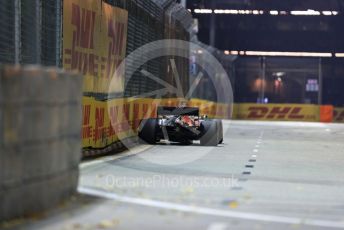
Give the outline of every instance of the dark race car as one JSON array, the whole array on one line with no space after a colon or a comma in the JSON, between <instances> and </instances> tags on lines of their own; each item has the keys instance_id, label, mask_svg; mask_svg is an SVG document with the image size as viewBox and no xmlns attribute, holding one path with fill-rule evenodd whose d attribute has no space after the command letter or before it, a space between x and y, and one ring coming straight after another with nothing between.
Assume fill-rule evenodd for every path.
<instances>
[{"instance_id":1,"label":"dark race car","mask_svg":"<svg viewBox=\"0 0 344 230\"><path fill-rule=\"evenodd\" d=\"M143 140L150 144L154 144L163 139L174 142L178 142L186 144L191 144L193 140L200 140L200 144L204 146L216 146L223 142L223 128L221 120L213 119L209 119L205 116L200 117L198 108L192 107L158 107L157 112L157 118L151 118L142 121L139 128L139 137Z\"/></svg>"}]
</instances>

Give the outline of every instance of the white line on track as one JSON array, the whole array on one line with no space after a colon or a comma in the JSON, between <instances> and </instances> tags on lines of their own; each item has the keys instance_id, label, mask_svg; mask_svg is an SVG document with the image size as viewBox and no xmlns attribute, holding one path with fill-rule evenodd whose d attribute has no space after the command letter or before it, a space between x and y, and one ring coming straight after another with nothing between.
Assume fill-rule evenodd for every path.
<instances>
[{"instance_id":1,"label":"white line on track","mask_svg":"<svg viewBox=\"0 0 344 230\"><path fill-rule=\"evenodd\" d=\"M206 229L209 230L226 230L228 226L227 223L217 222L213 222L215 223L210 224L208 228Z\"/></svg>"},{"instance_id":2,"label":"white line on track","mask_svg":"<svg viewBox=\"0 0 344 230\"><path fill-rule=\"evenodd\" d=\"M232 211L202 207L192 206L181 204L139 198L123 196L113 193L90 188L80 186L82 187L77 188L80 193L114 200L121 202L151 207L172 210L213 216L235 218L256 221L260 221L276 223L287 224L305 225L321 227L332 228L344 228L344 222L332 221L328 220L310 219L304 219L296 217L288 217L269 215L253 213Z\"/></svg>"}]
</instances>

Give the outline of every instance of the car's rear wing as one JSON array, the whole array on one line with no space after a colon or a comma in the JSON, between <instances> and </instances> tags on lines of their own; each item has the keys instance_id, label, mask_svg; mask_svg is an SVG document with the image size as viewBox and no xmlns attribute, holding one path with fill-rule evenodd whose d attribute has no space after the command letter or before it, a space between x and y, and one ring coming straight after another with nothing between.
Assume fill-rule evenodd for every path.
<instances>
[{"instance_id":1,"label":"car's rear wing","mask_svg":"<svg viewBox=\"0 0 344 230\"><path fill-rule=\"evenodd\" d=\"M174 115L177 116L199 116L199 108L195 107L158 107L157 111L157 115L160 116Z\"/></svg>"}]
</instances>

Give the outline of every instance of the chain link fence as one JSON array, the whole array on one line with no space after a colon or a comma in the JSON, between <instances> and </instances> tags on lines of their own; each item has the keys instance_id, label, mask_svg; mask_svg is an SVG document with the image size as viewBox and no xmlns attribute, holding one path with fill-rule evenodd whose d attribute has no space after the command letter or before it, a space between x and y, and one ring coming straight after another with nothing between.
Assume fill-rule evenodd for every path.
<instances>
[{"instance_id":1,"label":"chain link fence","mask_svg":"<svg viewBox=\"0 0 344 230\"><path fill-rule=\"evenodd\" d=\"M33 0L29 1L19 0L3 0L0 6L0 62L3 63L30 64L40 64L48 66L61 66L61 12L61 0Z\"/></svg>"},{"instance_id":2,"label":"chain link fence","mask_svg":"<svg viewBox=\"0 0 344 230\"><path fill-rule=\"evenodd\" d=\"M14 14L16 6L15 1L11 0L3 0L0 6L0 62L5 63L14 63L16 62L15 57L16 52L15 35L15 28L16 26Z\"/></svg>"},{"instance_id":3,"label":"chain link fence","mask_svg":"<svg viewBox=\"0 0 344 230\"><path fill-rule=\"evenodd\" d=\"M4 0L0 6L0 63L35 64L41 64L47 66L56 66L61 67L61 46L63 37L62 32L62 0L33 0L29 1L19 0ZM188 40L190 33L188 29L192 15L187 11L171 0L148 1L144 0L105 0L103 1L113 5L127 10L129 15L128 24L127 49L127 55L145 44L166 38ZM157 83L149 79L136 71L133 76L127 76L127 84L125 96L129 96L138 95L155 90L160 87ZM160 58L147 62L143 68L154 75L166 81L171 81L171 77L167 67L168 63L167 59ZM177 60L177 66L182 70L184 78L183 85L186 89L188 84L187 78L188 74L188 60ZM104 95L96 94L95 96L101 99ZM133 68L131 65L126 68Z\"/></svg>"},{"instance_id":4,"label":"chain link fence","mask_svg":"<svg viewBox=\"0 0 344 230\"><path fill-rule=\"evenodd\" d=\"M203 72L203 76L196 89L193 95L194 98L197 98L211 101L222 102L218 97L217 99L217 93L216 89L215 84L222 84L218 80L224 77L228 77L232 85L235 83L235 67L234 62L237 57L231 55L227 55L222 51L213 47L198 41L196 36L192 37L192 42L196 44L214 56L219 62L227 73L227 76L220 75L212 76L207 75L209 74L203 68L207 68L206 61L204 53L200 50L191 50L190 57L191 62L190 65L190 83L194 81L198 77L199 72Z\"/></svg>"},{"instance_id":5,"label":"chain link fence","mask_svg":"<svg viewBox=\"0 0 344 230\"><path fill-rule=\"evenodd\" d=\"M153 0L149 1L145 0L107 0L106 2L116 6L127 10L129 15L128 22L127 51L127 55L131 53L138 48L148 43L163 39L178 39L188 41L190 40L190 30L192 18L190 13L172 0ZM126 76L126 82L125 97L140 95L160 89L161 86L156 82L148 78L138 71L131 76ZM173 84L172 72L168 66L170 65L169 60L172 57L164 57L151 60L142 66L143 69L166 82ZM180 76L185 76L181 79L183 89L187 91L189 84L188 75L189 77L189 60L173 57L176 62L176 66L180 72ZM133 66L127 65L126 69L134 68ZM177 95L166 95L168 97Z\"/></svg>"},{"instance_id":6,"label":"chain link fence","mask_svg":"<svg viewBox=\"0 0 344 230\"><path fill-rule=\"evenodd\" d=\"M40 64L46 66L53 66L62 67L62 12L63 0L3 0L0 6L0 63L35 64ZM102 1L123 9L128 10L127 55L131 53L138 48L148 43L163 39L177 39L190 41L192 34L192 30L193 20L191 14L184 8L173 0L102 0ZM144 64L143 68L155 76L171 84L175 84L171 68L170 58L174 59L181 78L183 90L187 93L192 77L190 74L190 61L184 58L178 57L162 57L150 61ZM161 85L145 76L141 73L136 71L133 76L126 76L126 82L125 97L140 95L160 89ZM213 48L202 44L205 48L209 50L227 65L228 63L221 53ZM198 98L211 99L212 95L207 95L208 90L204 89L204 91L199 93ZM106 99L106 96L95 92L93 96L100 100ZM127 70L135 67L127 65ZM166 97L173 97L177 95L166 95ZM227 71L231 71L230 65Z\"/></svg>"},{"instance_id":7,"label":"chain link fence","mask_svg":"<svg viewBox=\"0 0 344 230\"><path fill-rule=\"evenodd\" d=\"M320 58L273 57L239 57L235 64L236 68L235 73L237 77L237 89L235 95L237 102L242 103L284 103L307 104L321 104L321 87L322 75L327 73L322 71L322 62Z\"/></svg>"}]
</instances>

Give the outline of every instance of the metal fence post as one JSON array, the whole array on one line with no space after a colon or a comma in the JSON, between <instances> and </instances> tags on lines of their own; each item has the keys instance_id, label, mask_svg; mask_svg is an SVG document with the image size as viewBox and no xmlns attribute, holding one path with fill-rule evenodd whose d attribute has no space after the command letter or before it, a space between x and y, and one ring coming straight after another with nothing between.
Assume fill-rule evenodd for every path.
<instances>
[{"instance_id":1,"label":"metal fence post","mask_svg":"<svg viewBox=\"0 0 344 230\"><path fill-rule=\"evenodd\" d=\"M261 81L259 97L259 103L264 104L265 96L266 77L266 57L264 56L265 57L261 57Z\"/></svg>"},{"instance_id":2,"label":"metal fence post","mask_svg":"<svg viewBox=\"0 0 344 230\"><path fill-rule=\"evenodd\" d=\"M216 31L217 27L216 22L216 18L215 13L212 13L210 17L210 24L211 28L210 26L209 37L209 42L210 46L215 47L216 45ZM215 9L214 5L215 5L213 1L211 5L213 9L214 7Z\"/></svg>"},{"instance_id":3,"label":"metal fence post","mask_svg":"<svg viewBox=\"0 0 344 230\"><path fill-rule=\"evenodd\" d=\"M62 16L61 7L61 0L56 0L56 56L56 60L55 60L57 68L58 66L59 68L61 64L61 60L62 56L61 55L62 51L61 39L62 31L61 14Z\"/></svg>"},{"instance_id":4,"label":"metal fence post","mask_svg":"<svg viewBox=\"0 0 344 230\"><path fill-rule=\"evenodd\" d=\"M323 82L322 65L322 60L323 59L319 58L318 65L318 76L319 84L318 89L319 87L318 92L318 104L321 105L322 103L322 93Z\"/></svg>"},{"instance_id":5,"label":"metal fence post","mask_svg":"<svg viewBox=\"0 0 344 230\"><path fill-rule=\"evenodd\" d=\"M42 8L41 4L41 0L35 0L35 4L36 22L36 32L35 30L36 36L36 42L35 40L37 52L36 55L36 64L41 64L41 33L42 21L41 12Z\"/></svg>"},{"instance_id":6,"label":"metal fence post","mask_svg":"<svg viewBox=\"0 0 344 230\"><path fill-rule=\"evenodd\" d=\"M16 0L14 1L15 7L15 11L14 15L15 19L14 23L15 28L14 33L15 39L14 37L15 43L15 64L19 64L21 60L21 0Z\"/></svg>"}]
</instances>

